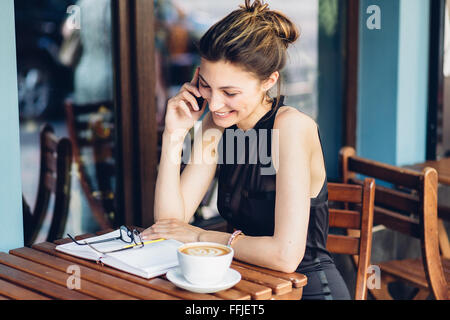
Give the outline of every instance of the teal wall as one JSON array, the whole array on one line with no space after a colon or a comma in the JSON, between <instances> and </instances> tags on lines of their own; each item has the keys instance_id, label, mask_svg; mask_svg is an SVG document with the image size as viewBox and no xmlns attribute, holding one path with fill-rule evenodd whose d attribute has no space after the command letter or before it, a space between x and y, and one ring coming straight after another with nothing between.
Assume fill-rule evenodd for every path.
<instances>
[{"instance_id":1,"label":"teal wall","mask_svg":"<svg viewBox=\"0 0 450 320\"><path fill-rule=\"evenodd\" d=\"M426 137L427 89L428 73L429 15L430 0L361 0L360 44L357 143L357 153L361 156L395 165L402 165L425 161ZM381 10L381 30L369 30L365 24L370 15L366 11L370 5L378 5Z\"/></svg>"},{"instance_id":2,"label":"teal wall","mask_svg":"<svg viewBox=\"0 0 450 320\"><path fill-rule=\"evenodd\" d=\"M11 249L23 246L23 227L22 216L21 187L20 154L18 108L16 64L15 30L14 19L14 0L0 0L0 98L0 145L2 149L2 154L0 158L0 251L6 252Z\"/></svg>"},{"instance_id":3,"label":"teal wall","mask_svg":"<svg viewBox=\"0 0 450 320\"><path fill-rule=\"evenodd\" d=\"M400 29L399 56L398 69L399 75L398 79L397 116L397 146L396 161L397 165L402 165L425 161L426 156L426 128L428 96L429 39L429 30L430 0L400 0Z\"/></svg>"},{"instance_id":4,"label":"teal wall","mask_svg":"<svg viewBox=\"0 0 450 320\"><path fill-rule=\"evenodd\" d=\"M343 144L343 130L342 126L343 112L343 65L342 61L343 39L344 30L345 26L343 14L345 8L340 0L319 0L319 57L318 96L318 103L319 105L317 119L322 140L323 148L328 180L333 181L339 181L338 157L339 151Z\"/></svg>"},{"instance_id":5,"label":"teal wall","mask_svg":"<svg viewBox=\"0 0 450 320\"><path fill-rule=\"evenodd\" d=\"M389 163L395 163L396 151L396 124L397 84L399 24L398 18L399 6L399 0L388 0L378 1L362 0L361 5L359 75L358 109L357 120L357 151L360 156ZM381 7L381 30L368 30L365 23L369 16L366 12L367 7L375 3Z\"/></svg>"}]
</instances>

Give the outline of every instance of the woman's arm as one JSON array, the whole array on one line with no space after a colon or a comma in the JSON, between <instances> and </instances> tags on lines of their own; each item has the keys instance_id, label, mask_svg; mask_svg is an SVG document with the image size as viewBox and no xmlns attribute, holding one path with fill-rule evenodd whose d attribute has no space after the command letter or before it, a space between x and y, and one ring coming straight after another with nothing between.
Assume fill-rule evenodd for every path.
<instances>
[{"instance_id":1,"label":"woman's arm","mask_svg":"<svg viewBox=\"0 0 450 320\"><path fill-rule=\"evenodd\" d=\"M168 101L166 109L165 126L162 141L162 149L155 191L155 200L154 209L155 219L173 218L185 220L185 206L180 184L180 172L181 156L184 139L186 135L203 113L206 107L206 102L203 106L199 106L195 97L200 97L201 95L196 85L199 74L199 69L197 68L192 81L184 84L178 94L173 97Z\"/></svg>"},{"instance_id":2,"label":"woman's arm","mask_svg":"<svg viewBox=\"0 0 450 320\"><path fill-rule=\"evenodd\" d=\"M155 193L155 206L154 204L155 221L162 219L178 219L184 221L185 217L184 215L185 209L184 200L181 192L180 181L180 163L184 139L185 135L181 134L176 135L168 133L164 131L162 139L162 147L160 163L156 182Z\"/></svg>"},{"instance_id":3,"label":"woman's arm","mask_svg":"<svg viewBox=\"0 0 450 320\"><path fill-rule=\"evenodd\" d=\"M223 128L219 128L214 124L211 113L209 111L204 118L199 131L197 132L191 154L191 161L186 167L181 176L180 187L184 199L185 209L185 223L189 221L195 213L204 197L214 178L216 172L219 154L218 150L218 146L223 132Z\"/></svg>"},{"instance_id":4,"label":"woman's arm","mask_svg":"<svg viewBox=\"0 0 450 320\"><path fill-rule=\"evenodd\" d=\"M212 120L210 113L206 114L201 125L203 129L195 136L191 160L180 177L181 156L185 137L189 131L199 119L206 109L206 100L200 107L194 97L202 97L197 85L199 74L199 69L197 69L191 82L183 85L179 93L168 101L165 122L165 128L162 140L162 151L156 184L155 195L154 213L155 221L166 219L176 219L187 222L194 214L214 176L217 165L217 153L212 156L206 153L215 153L221 136L221 131L211 129L217 129Z\"/></svg>"},{"instance_id":5,"label":"woman's arm","mask_svg":"<svg viewBox=\"0 0 450 320\"><path fill-rule=\"evenodd\" d=\"M217 165L218 153L217 149L222 132L213 123L210 113L208 111L203 120L201 126L202 130L197 131L192 149L190 162L185 168L180 178L180 163L183 144L185 136L183 132L177 136L164 132L163 137L163 144L160 165L156 184L155 197L155 221L166 219L178 219L181 221L188 222L194 214L205 194L214 177Z\"/></svg>"}]
</instances>

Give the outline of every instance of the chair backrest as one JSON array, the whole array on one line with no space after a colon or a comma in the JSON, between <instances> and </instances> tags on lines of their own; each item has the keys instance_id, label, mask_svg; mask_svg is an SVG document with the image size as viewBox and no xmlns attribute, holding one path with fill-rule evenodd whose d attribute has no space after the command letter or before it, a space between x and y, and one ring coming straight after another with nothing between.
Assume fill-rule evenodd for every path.
<instances>
[{"instance_id":1,"label":"chair backrest","mask_svg":"<svg viewBox=\"0 0 450 320\"><path fill-rule=\"evenodd\" d=\"M35 205L32 211L23 196L24 234L24 241L26 245L31 245L36 239L43 225L45 218L48 213L50 199L53 194L54 198L53 214L50 229L47 235L47 241L54 241L62 236L65 228L69 207L71 183L72 146L69 139L65 138L58 139L55 135L52 126L48 124L44 124L41 130L40 137L40 169L38 191Z\"/></svg>"},{"instance_id":2,"label":"chair backrest","mask_svg":"<svg viewBox=\"0 0 450 320\"><path fill-rule=\"evenodd\" d=\"M436 170L432 168L426 168L421 172L413 171L356 156L355 150L350 147L343 147L340 152L340 166L343 183L350 183L361 184L361 180L357 178L358 174L387 182L391 186L382 186L377 183L375 194L374 223L383 225L388 228L419 239L421 243L423 263L426 276L432 291L436 299L446 299L448 295L446 282L440 257L438 235L437 196L437 188L438 178Z\"/></svg>"},{"instance_id":3,"label":"chair backrest","mask_svg":"<svg viewBox=\"0 0 450 320\"><path fill-rule=\"evenodd\" d=\"M65 111L70 140L72 141L74 152L74 159L77 167L80 184L85 195L93 216L102 229L108 229L113 225L114 205L113 179L115 175L114 146L114 131L113 106L111 102L104 102L92 104L76 105L68 100L65 103Z\"/></svg>"},{"instance_id":4,"label":"chair backrest","mask_svg":"<svg viewBox=\"0 0 450 320\"><path fill-rule=\"evenodd\" d=\"M364 182L362 186L358 185L335 183L328 183L328 201L335 203L341 203L345 209L330 208L329 226L336 228L349 229L357 231L351 235L346 235L328 234L327 249L333 253L353 255L358 257L355 296L355 300L363 300L367 299L367 285L368 271L370 263L372 238L373 212L374 206L375 184L374 179L367 178Z\"/></svg>"}]
</instances>

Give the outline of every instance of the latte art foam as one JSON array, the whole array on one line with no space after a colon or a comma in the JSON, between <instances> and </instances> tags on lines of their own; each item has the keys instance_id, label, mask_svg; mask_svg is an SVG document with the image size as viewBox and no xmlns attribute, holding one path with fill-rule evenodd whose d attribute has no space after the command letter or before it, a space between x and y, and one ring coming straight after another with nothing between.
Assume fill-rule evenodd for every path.
<instances>
[{"instance_id":1,"label":"latte art foam","mask_svg":"<svg viewBox=\"0 0 450 320\"><path fill-rule=\"evenodd\" d=\"M184 248L181 252L189 255L196 256L210 256L208 257L215 256L220 256L229 253L229 251L225 249L217 247L205 246L201 246L203 247L190 247Z\"/></svg>"}]
</instances>

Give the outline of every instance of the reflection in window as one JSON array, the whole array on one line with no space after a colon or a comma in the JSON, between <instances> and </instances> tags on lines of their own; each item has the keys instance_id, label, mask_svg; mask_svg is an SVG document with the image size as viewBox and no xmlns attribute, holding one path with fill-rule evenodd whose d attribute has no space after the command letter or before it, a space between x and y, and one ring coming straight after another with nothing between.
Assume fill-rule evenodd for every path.
<instances>
[{"instance_id":1,"label":"reflection in window","mask_svg":"<svg viewBox=\"0 0 450 320\"><path fill-rule=\"evenodd\" d=\"M37 199L39 167L39 130L44 123L50 123L54 128L58 137L71 137L74 153L74 164L72 170L72 187L70 197L69 217L66 226L66 232L77 234L92 232L112 225L115 220L115 172L114 149L113 69L112 58L111 0L15 0L16 37L21 146L23 193L32 209ZM52 217L48 215L37 241L41 241L48 230ZM79 28L74 28L71 6L76 6L80 23Z\"/></svg>"},{"instance_id":2,"label":"reflection in window","mask_svg":"<svg viewBox=\"0 0 450 320\"><path fill-rule=\"evenodd\" d=\"M75 4L80 14L80 30L69 27L74 23L67 19L68 27L73 32L78 34L80 56L72 59L74 74L74 89L72 94L65 104L66 118L70 136L74 146L74 156L82 191L86 199L92 218L89 228L95 229L96 225L105 228L115 224L114 200L115 182L114 135L113 82L112 42L111 21L111 0L77 0ZM68 36L69 41L76 38Z\"/></svg>"},{"instance_id":3,"label":"reflection in window","mask_svg":"<svg viewBox=\"0 0 450 320\"><path fill-rule=\"evenodd\" d=\"M111 5L110 0L79 0L75 4L80 7L81 18L80 33L82 52L80 59L75 68L74 75L74 86L73 101L77 104L83 104L94 103L102 101L112 101L113 97L113 79L112 56L111 17Z\"/></svg>"}]
</instances>

